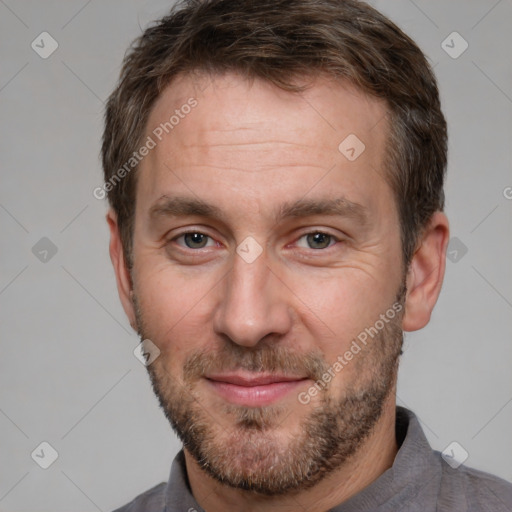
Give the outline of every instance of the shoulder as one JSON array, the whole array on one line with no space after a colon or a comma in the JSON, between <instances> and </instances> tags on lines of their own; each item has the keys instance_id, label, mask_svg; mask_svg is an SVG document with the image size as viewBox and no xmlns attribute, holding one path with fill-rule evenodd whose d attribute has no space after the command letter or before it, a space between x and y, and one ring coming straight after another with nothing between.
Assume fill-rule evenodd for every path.
<instances>
[{"instance_id":1,"label":"shoulder","mask_svg":"<svg viewBox=\"0 0 512 512\"><path fill-rule=\"evenodd\" d=\"M441 454L436 451L435 453L438 458L442 468L441 486L439 496L438 510L462 510L470 512L512 512L512 484L494 475L472 468L467 467L462 465L455 469L442 460Z\"/></svg>"},{"instance_id":2,"label":"shoulder","mask_svg":"<svg viewBox=\"0 0 512 512\"><path fill-rule=\"evenodd\" d=\"M165 503L164 502L165 497L164 493L167 483L163 482L136 497L134 500L124 506L117 509L112 512L160 512L164 510Z\"/></svg>"}]
</instances>

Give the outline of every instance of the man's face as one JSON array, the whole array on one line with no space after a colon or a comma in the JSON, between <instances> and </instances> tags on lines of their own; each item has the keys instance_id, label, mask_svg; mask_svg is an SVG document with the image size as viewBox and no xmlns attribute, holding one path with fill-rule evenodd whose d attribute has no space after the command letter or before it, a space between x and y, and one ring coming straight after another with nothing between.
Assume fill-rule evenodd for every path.
<instances>
[{"instance_id":1,"label":"man's face","mask_svg":"<svg viewBox=\"0 0 512 512\"><path fill-rule=\"evenodd\" d=\"M232 74L199 84L190 76L181 77L162 93L149 118L146 132L158 143L141 162L138 175L132 274L137 326L142 338L151 340L162 353L148 368L155 390L168 417L189 452L211 476L230 485L272 495L312 485L354 453L377 422L394 386L397 360L401 345L401 304L404 290L398 212L383 170L387 124L384 105L345 85L319 80L303 94L288 93L258 80L251 84ZM179 109L179 120L160 142L153 132ZM193 96L198 104L192 109L180 109Z\"/></svg>"}]
</instances>

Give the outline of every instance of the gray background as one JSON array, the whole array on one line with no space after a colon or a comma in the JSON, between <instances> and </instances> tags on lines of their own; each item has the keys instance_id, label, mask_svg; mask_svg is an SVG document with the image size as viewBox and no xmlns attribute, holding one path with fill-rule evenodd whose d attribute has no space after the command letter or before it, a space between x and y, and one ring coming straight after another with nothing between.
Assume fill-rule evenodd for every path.
<instances>
[{"instance_id":1,"label":"gray background","mask_svg":"<svg viewBox=\"0 0 512 512\"><path fill-rule=\"evenodd\" d=\"M104 102L116 81L124 50L150 20L164 13L169 1L28 1L0 0L0 148L1 174L0 207L1 242L0 307L1 342L0 373L0 511L109 511L168 477L170 463L179 446L152 393L145 369L131 353L139 342L125 318L118 299L109 258L105 203L94 198L91 191L102 182L98 155ZM452 261L448 261L444 287L429 327L407 335L397 400L416 411L434 448L442 450L455 439L470 453L467 463L512 481L512 264L512 199L511 147L512 131L511 0L401 1L372 2L416 40L435 65L451 136L446 210L452 224ZM32 460L31 453L44 440L58 450L58 459L45 471ZM42 31L48 31L60 46L48 59L42 59L30 46ZM442 49L441 42L453 31L459 32L470 47L455 60ZM45 236L58 248L55 255L34 252L32 247Z\"/></svg>"}]
</instances>

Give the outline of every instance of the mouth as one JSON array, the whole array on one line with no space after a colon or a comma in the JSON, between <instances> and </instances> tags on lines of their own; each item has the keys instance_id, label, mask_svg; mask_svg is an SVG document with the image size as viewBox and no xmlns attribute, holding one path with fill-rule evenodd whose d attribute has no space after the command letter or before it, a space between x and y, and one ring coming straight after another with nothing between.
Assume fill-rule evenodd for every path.
<instances>
[{"instance_id":1,"label":"mouth","mask_svg":"<svg viewBox=\"0 0 512 512\"><path fill-rule=\"evenodd\" d=\"M237 372L237 373L205 375L205 379L208 385L219 395L226 400L232 403L252 407L258 407L269 405L282 399L293 391L298 389L309 378L302 376L293 376L281 374L256 373L246 372L247 373Z\"/></svg>"}]
</instances>

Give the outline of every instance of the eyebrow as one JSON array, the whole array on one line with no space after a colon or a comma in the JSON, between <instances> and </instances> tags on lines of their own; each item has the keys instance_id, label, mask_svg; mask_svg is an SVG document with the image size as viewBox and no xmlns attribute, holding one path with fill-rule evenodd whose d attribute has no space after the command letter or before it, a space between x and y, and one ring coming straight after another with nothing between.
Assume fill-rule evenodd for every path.
<instances>
[{"instance_id":1,"label":"eyebrow","mask_svg":"<svg viewBox=\"0 0 512 512\"><path fill-rule=\"evenodd\" d=\"M275 216L275 222L289 218L301 218L319 215L347 217L356 220L359 224L364 225L368 223L369 215L367 208L360 204L350 201L343 197L333 199L300 199L296 201L283 203ZM196 198L164 195L149 209L150 218L167 217L178 217L197 216L214 219L227 223L227 218L224 212L218 207Z\"/></svg>"},{"instance_id":2,"label":"eyebrow","mask_svg":"<svg viewBox=\"0 0 512 512\"><path fill-rule=\"evenodd\" d=\"M301 199L292 203L284 203L280 209L279 218L298 218L318 215L331 216L337 216L351 218L357 221L362 225L368 224L369 216L369 212L363 205L350 201L344 197L340 197L335 199L323 199L319 200L305 199Z\"/></svg>"}]
</instances>

